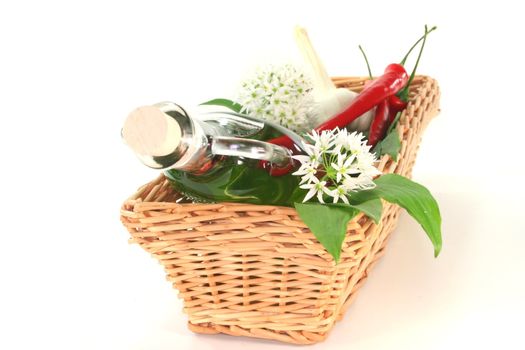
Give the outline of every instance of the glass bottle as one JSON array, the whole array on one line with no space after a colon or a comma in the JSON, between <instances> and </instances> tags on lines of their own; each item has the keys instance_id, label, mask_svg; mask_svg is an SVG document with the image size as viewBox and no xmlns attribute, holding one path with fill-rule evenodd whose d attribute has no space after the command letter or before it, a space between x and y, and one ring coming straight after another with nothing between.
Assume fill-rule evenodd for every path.
<instances>
[{"instance_id":1,"label":"glass bottle","mask_svg":"<svg viewBox=\"0 0 525 350\"><path fill-rule=\"evenodd\" d=\"M263 141L285 135L294 140L293 153L302 153L302 144L299 136L280 126L243 115L226 112L214 112L191 117L180 105L169 102L164 102L149 106L139 107L130 114L122 128L122 137L143 163L151 168L162 169L174 188L193 201L232 202L289 206L293 205L300 178L291 174L294 164L291 149L269 143Z\"/></svg>"}]
</instances>

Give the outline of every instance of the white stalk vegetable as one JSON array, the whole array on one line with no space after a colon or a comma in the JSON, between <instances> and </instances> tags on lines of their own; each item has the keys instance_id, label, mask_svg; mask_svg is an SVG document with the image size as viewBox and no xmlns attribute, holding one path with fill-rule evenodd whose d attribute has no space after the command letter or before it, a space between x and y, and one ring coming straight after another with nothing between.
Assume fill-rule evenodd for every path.
<instances>
[{"instance_id":1,"label":"white stalk vegetable","mask_svg":"<svg viewBox=\"0 0 525 350\"><path fill-rule=\"evenodd\" d=\"M300 27L295 27L295 38L299 49L302 54L304 59L311 68L313 75L314 87L313 91L316 104L318 118L317 125L318 125L343 111L348 107L358 94L345 88L337 88L328 75L326 70L322 62L314 49L312 44L305 29ZM350 130L367 131L373 118L373 110L366 113L349 125Z\"/></svg>"}]
</instances>

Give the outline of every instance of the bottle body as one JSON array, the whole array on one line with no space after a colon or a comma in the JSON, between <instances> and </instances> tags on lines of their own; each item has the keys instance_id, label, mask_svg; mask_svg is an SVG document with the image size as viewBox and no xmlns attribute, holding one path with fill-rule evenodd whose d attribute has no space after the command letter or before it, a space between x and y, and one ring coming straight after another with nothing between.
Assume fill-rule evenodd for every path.
<instances>
[{"instance_id":1,"label":"bottle body","mask_svg":"<svg viewBox=\"0 0 525 350\"><path fill-rule=\"evenodd\" d=\"M299 177L289 174L281 176L271 176L267 170L260 167L257 160L248 159L240 157L226 157L216 160L216 164L208 171L202 174L196 174L174 169L165 171L166 176L175 190L183 194L190 199L196 202L236 202L257 204L278 205L289 206L293 205L293 195L299 183Z\"/></svg>"},{"instance_id":2,"label":"bottle body","mask_svg":"<svg viewBox=\"0 0 525 350\"><path fill-rule=\"evenodd\" d=\"M165 174L176 191L180 192L193 201L198 202L236 202L256 204L278 205L289 206L293 205L293 195L298 186L300 178L292 175L288 170L285 175L275 176L271 175L274 164L241 156L214 155L210 164L205 171L197 172L192 172L175 169L166 170ZM278 129L268 123L256 122L245 120L241 117L229 114L214 114L200 120L208 134L212 133L216 136L226 136L241 137L252 140L264 141L283 135ZM220 130L210 131L210 127L216 127L221 126ZM217 139L212 137L210 145Z\"/></svg>"}]
</instances>

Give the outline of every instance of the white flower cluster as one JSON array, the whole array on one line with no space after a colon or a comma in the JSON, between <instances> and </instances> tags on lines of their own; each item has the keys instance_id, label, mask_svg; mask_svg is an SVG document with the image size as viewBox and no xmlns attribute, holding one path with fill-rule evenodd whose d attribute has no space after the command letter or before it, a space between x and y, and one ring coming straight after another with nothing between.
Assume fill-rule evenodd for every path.
<instances>
[{"instance_id":1,"label":"white flower cluster","mask_svg":"<svg viewBox=\"0 0 525 350\"><path fill-rule=\"evenodd\" d=\"M337 129L332 131L323 131L319 134L315 130L306 137L312 142L304 144L307 155L294 156L302 165L293 175L301 176L300 188L308 190L303 202L307 201L316 195L319 202L324 203L325 199L331 198L334 204L340 200L347 204L352 192L374 188L373 178L381 173L374 165L376 158L374 154L369 151L371 147L367 145L363 134L354 132L350 133L345 129L341 130Z\"/></svg>"},{"instance_id":2,"label":"white flower cluster","mask_svg":"<svg viewBox=\"0 0 525 350\"><path fill-rule=\"evenodd\" d=\"M296 132L305 132L312 129L315 120L314 99L312 92L313 85L303 72L289 64L281 66L269 66L268 68L257 71L254 77L246 80L242 83L237 100L244 107L240 112L279 124Z\"/></svg>"}]
</instances>

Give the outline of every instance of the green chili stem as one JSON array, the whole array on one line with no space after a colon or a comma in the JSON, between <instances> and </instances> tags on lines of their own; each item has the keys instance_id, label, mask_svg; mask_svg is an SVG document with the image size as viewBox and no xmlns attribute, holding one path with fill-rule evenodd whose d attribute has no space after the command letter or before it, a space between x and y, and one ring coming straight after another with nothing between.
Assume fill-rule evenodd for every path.
<instances>
[{"instance_id":1,"label":"green chili stem","mask_svg":"<svg viewBox=\"0 0 525 350\"><path fill-rule=\"evenodd\" d=\"M427 36L428 34L427 26L425 24L425 35L424 35L422 44L413 70L409 79L407 86L412 82L415 76L416 71L425 45Z\"/></svg>"},{"instance_id":2,"label":"green chili stem","mask_svg":"<svg viewBox=\"0 0 525 350\"><path fill-rule=\"evenodd\" d=\"M434 26L424 35L417 40L409 50L401 61L400 64L403 65L405 64L408 57L413 50L421 41L425 39L426 35L437 29L437 26Z\"/></svg>"},{"instance_id":3,"label":"green chili stem","mask_svg":"<svg viewBox=\"0 0 525 350\"><path fill-rule=\"evenodd\" d=\"M397 112L395 117L393 121L389 127L387 131L386 135L390 134L396 127L400 118L401 114L401 112Z\"/></svg>"},{"instance_id":4,"label":"green chili stem","mask_svg":"<svg viewBox=\"0 0 525 350\"><path fill-rule=\"evenodd\" d=\"M373 79L369 62L365 53L360 44L359 46L358 46L365 60L367 67L369 76L371 80Z\"/></svg>"},{"instance_id":5,"label":"green chili stem","mask_svg":"<svg viewBox=\"0 0 525 350\"><path fill-rule=\"evenodd\" d=\"M425 33L422 38L423 41L413 70L406 85L398 94L399 98L406 102L408 101L409 88L415 76L417 69L426 41L427 36L430 32L428 29L427 25L425 25ZM431 31L436 28L437 27L432 27Z\"/></svg>"}]
</instances>

